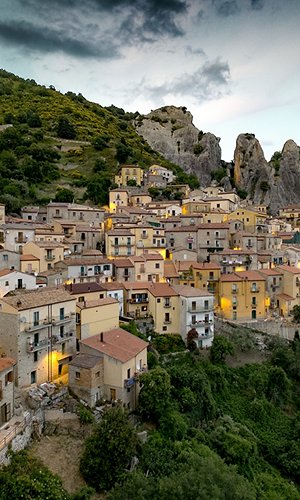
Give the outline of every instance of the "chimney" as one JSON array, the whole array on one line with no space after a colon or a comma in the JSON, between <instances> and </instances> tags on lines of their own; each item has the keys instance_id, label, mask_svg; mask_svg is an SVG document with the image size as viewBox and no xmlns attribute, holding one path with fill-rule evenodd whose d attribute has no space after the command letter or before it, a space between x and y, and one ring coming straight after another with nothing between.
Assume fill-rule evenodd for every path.
<instances>
[{"instance_id":1,"label":"chimney","mask_svg":"<svg viewBox=\"0 0 300 500\"><path fill-rule=\"evenodd\" d=\"M101 332L100 335L100 342L104 343L102 342L104 342L103 337L103 332Z\"/></svg>"}]
</instances>

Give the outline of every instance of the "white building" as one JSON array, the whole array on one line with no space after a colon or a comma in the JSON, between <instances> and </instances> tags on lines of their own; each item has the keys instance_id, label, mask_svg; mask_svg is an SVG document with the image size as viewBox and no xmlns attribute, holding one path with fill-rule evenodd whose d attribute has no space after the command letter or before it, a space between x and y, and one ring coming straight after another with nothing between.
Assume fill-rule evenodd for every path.
<instances>
[{"instance_id":1,"label":"white building","mask_svg":"<svg viewBox=\"0 0 300 500\"><path fill-rule=\"evenodd\" d=\"M36 276L34 275L24 273L19 271L7 269L0 270L0 297L4 296L7 293L16 289L24 289L31 290L37 288L36 281Z\"/></svg>"},{"instance_id":2,"label":"white building","mask_svg":"<svg viewBox=\"0 0 300 500\"><path fill-rule=\"evenodd\" d=\"M172 287L180 296L181 304L180 327L180 332L182 337L185 342L187 341L187 335L191 330L195 330L197 336L193 339L198 347L211 347L214 336L214 296L209 292L188 286L182 285L173 285Z\"/></svg>"}]
</instances>

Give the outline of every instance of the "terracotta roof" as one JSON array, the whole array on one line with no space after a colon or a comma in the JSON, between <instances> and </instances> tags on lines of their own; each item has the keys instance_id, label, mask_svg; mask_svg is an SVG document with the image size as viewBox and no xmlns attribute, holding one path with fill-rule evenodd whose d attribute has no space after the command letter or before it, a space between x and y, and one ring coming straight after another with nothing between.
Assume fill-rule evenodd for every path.
<instances>
[{"instance_id":1,"label":"terracotta roof","mask_svg":"<svg viewBox=\"0 0 300 500\"><path fill-rule=\"evenodd\" d=\"M84 256L102 256L103 258L103 255L101 251L94 249L87 249L83 251L82 251L81 255Z\"/></svg>"},{"instance_id":2,"label":"terracotta roof","mask_svg":"<svg viewBox=\"0 0 300 500\"><path fill-rule=\"evenodd\" d=\"M87 309L91 308L104 306L106 305L118 303L118 302L116 299L109 297L106 298L94 300L89 301L77 302L76 306L81 309Z\"/></svg>"},{"instance_id":3,"label":"terracotta roof","mask_svg":"<svg viewBox=\"0 0 300 500\"><path fill-rule=\"evenodd\" d=\"M265 281L265 279L258 271L252 270L254 271L244 271L236 272L235 274L242 277L244 279L252 281Z\"/></svg>"},{"instance_id":4,"label":"terracotta roof","mask_svg":"<svg viewBox=\"0 0 300 500\"><path fill-rule=\"evenodd\" d=\"M123 268L134 267L134 265L129 258L121 258L117 259L114 259L113 263L116 268Z\"/></svg>"},{"instance_id":5,"label":"terracotta roof","mask_svg":"<svg viewBox=\"0 0 300 500\"><path fill-rule=\"evenodd\" d=\"M107 234L109 236L133 236L135 235L128 230L124 229L113 229L115 230L108 231Z\"/></svg>"},{"instance_id":6,"label":"terracotta roof","mask_svg":"<svg viewBox=\"0 0 300 500\"><path fill-rule=\"evenodd\" d=\"M108 291L115 290L123 290L124 288L123 284L119 282L114 281L114 282L101 283L102 288Z\"/></svg>"},{"instance_id":7,"label":"terracotta roof","mask_svg":"<svg viewBox=\"0 0 300 500\"><path fill-rule=\"evenodd\" d=\"M177 294L184 297L208 297L213 296L211 293L202 289L196 288L190 286L182 285L172 285L172 287Z\"/></svg>"},{"instance_id":8,"label":"terracotta roof","mask_svg":"<svg viewBox=\"0 0 300 500\"><path fill-rule=\"evenodd\" d=\"M11 273L15 271L16 270L12 270L8 268L6 268L1 270L0 271L0 277L4 276Z\"/></svg>"},{"instance_id":9,"label":"terracotta roof","mask_svg":"<svg viewBox=\"0 0 300 500\"><path fill-rule=\"evenodd\" d=\"M151 284L149 288L149 292L155 297L162 297L177 296L178 294L169 284L165 283L153 283L155 284Z\"/></svg>"},{"instance_id":10,"label":"terracotta roof","mask_svg":"<svg viewBox=\"0 0 300 500\"><path fill-rule=\"evenodd\" d=\"M263 269L259 270L259 272L266 275L267 276L276 276L284 274L280 270L275 268L276 269Z\"/></svg>"},{"instance_id":11,"label":"terracotta roof","mask_svg":"<svg viewBox=\"0 0 300 500\"><path fill-rule=\"evenodd\" d=\"M276 268L283 271L289 272L293 274L300 274L300 268L294 267L296 266L281 265Z\"/></svg>"},{"instance_id":12,"label":"terracotta roof","mask_svg":"<svg viewBox=\"0 0 300 500\"><path fill-rule=\"evenodd\" d=\"M176 278L180 276L176 270L176 268L174 262L170 261L165 261L164 264L164 277L167 278Z\"/></svg>"},{"instance_id":13,"label":"terracotta roof","mask_svg":"<svg viewBox=\"0 0 300 500\"><path fill-rule=\"evenodd\" d=\"M220 270L221 268L221 267L218 263L214 262L204 262L202 263L193 263L192 266L195 270Z\"/></svg>"},{"instance_id":14,"label":"terracotta roof","mask_svg":"<svg viewBox=\"0 0 300 500\"><path fill-rule=\"evenodd\" d=\"M96 351L115 359L123 363L128 361L136 356L145 349L148 347L148 343L141 339L120 328L115 328L111 330L103 332L103 342L101 342L100 334L84 340L81 343L92 348Z\"/></svg>"},{"instance_id":15,"label":"terracotta roof","mask_svg":"<svg viewBox=\"0 0 300 500\"><path fill-rule=\"evenodd\" d=\"M73 283L65 285L65 289L72 295L82 293L96 292L100 291L104 291L104 288L99 284L95 282L87 282L83 283Z\"/></svg>"},{"instance_id":16,"label":"terracotta roof","mask_svg":"<svg viewBox=\"0 0 300 500\"><path fill-rule=\"evenodd\" d=\"M15 290L14 292L10 292L11 295L7 295L0 300L7 304L15 308L18 311L44 306L45 305L69 301L75 301L75 299L66 291L61 288L54 288L46 287L44 288L40 288L36 290Z\"/></svg>"},{"instance_id":17,"label":"terracotta roof","mask_svg":"<svg viewBox=\"0 0 300 500\"><path fill-rule=\"evenodd\" d=\"M157 253L150 253L152 254L148 253L150 254L144 254L142 255L145 260L150 260L148 261L155 260L164 260L161 254ZM155 235L156 238L159 235Z\"/></svg>"},{"instance_id":18,"label":"terracotta roof","mask_svg":"<svg viewBox=\"0 0 300 500\"><path fill-rule=\"evenodd\" d=\"M232 273L230 274L222 274L220 278L220 281L223 282L240 282L244 280L239 276L236 275L238 274Z\"/></svg>"},{"instance_id":19,"label":"terracotta roof","mask_svg":"<svg viewBox=\"0 0 300 500\"><path fill-rule=\"evenodd\" d=\"M64 245L58 242L52 241L35 241L31 243L33 243L38 246L38 247L47 249L64 248ZM25 248L24 249L25 251Z\"/></svg>"},{"instance_id":20,"label":"terracotta roof","mask_svg":"<svg viewBox=\"0 0 300 500\"><path fill-rule=\"evenodd\" d=\"M147 281L145 282L136 281L132 282L125 282L124 281L123 286L125 290L129 290L136 291L134 290L146 289L148 290L151 285L151 283Z\"/></svg>"},{"instance_id":21,"label":"terracotta roof","mask_svg":"<svg viewBox=\"0 0 300 500\"><path fill-rule=\"evenodd\" d=\"M295 298L287 294L283 293L279 294L276 297L285 301L290 301L295 300Z\"/></svg>"},{"instance_id":22,"label":"terracotta roof","mask_svg":"<svg viewBox=\"0 0 300 500\"><path fill-rule=\"evenodd\" d=\"M12 366L16 365L16 360L15 360L12 358L4 356L5 357L0 357L0 372L1 372L7 369L7 368L11 368Z\"/></svg>"},{"instance_id":23,"label":"terracotta roof","mask_svg":"<svg viewBox=\"0 0 300 500\"><path fill-rule=\"evenodd\" d=\"M20 261L33 261L31 260L39 261L40 259L31 254L27 254L25 255L21 255L20 257Z\"/></svg>"},{"instance_id":24,"label":"terracotta roof","mask_svg":"<svg viewBox=\"0 0 300 500\"><path fill-rule=\"evenodd\" d=\"M196 262L191 260L177 260L179 261L175 261L175 266L178 272L184 271L188 271Z\"/></svg>"}]
</instances>

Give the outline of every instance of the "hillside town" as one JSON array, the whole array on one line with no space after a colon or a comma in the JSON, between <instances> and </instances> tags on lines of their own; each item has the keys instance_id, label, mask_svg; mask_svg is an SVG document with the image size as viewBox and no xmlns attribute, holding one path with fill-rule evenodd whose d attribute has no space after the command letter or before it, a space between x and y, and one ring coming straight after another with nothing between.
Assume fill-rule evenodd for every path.
<instances>
[{"instance_id":1,"label":"hillside town","mask_svg":"<svg viewBox=\"0 0 300 500\"><path fill-rule=\"evenodd\" d=\"M71 203L50 202L47 206L24 206L20 217L5 214L5 205L0 206L0 376L1 400L0 427L14 418L14 387L23 390L48 382L60 382L68 386L74 394L92 408L101 400L121 402L124 408L135 409L139 390L139 375L147 370L147 350L151 341L151 332L162 335L179 334L188 348L193 342L195 347L205 349L212 345L215 321L224 321L256 327L263 322L273 325L289 324L292 320L293 307L300 305L300 206L284 206L276 218L268 216L266 206L253 206L240 199L235 190L227 192L215 183L204 189L191 191L188 185L177 185L173 172L154 164L147 173L137 165L123 165L115 179L118 187L109 191L109 205L101 208ZM150 189L167 187L172 194L168 200L153 201ZM121 327L134 320L139 330L148 335L148 343Z\"/></svg>"}]
</instances>

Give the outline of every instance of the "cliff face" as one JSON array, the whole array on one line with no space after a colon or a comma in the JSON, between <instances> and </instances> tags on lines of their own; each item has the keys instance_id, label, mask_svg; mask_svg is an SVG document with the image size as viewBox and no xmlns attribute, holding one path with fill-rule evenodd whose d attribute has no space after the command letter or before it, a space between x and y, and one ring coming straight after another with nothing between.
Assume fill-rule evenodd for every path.
<instances>
[{"instance_id":1,"label":"cliff face","mask_svg":"<svg viewBox=\"0 0 300 500\"><path fill-rule=\"evenodd\" d=\"M193 118L190 112L184 107L167 106L153 111L145 116L139 115L134 124L136 130L148 143L155 150L159 152L167 159L180 166L188 173L195 174L204 188L211 183L211 174L225 165L221 161L221 150L218 138L212 134L199 131L193 124ZM288 139L281 152L275 153L272 161L267 162L260 144L253 134L240 134L237 139L234 155L234 181L237 188L244 190L247 194L247 199L251 200L256 204L264 204L268 206L271 213L276 214L280 207L292 203L300 203L300 161L299 148L294 141ZM224 177L220 183L228 190L232 187L228 177ZM230 165L226 171L229 172Z\"/></svg>"},{"instance_id":2,"label":"cliff face","mask_svg":"<svg viewBox=\"0 0 300 500\"><path fill-rule=\"evenodd\" d=\"M197 176L202 186L206 186L210 184L211 180L211 173L221 167L221 149L219 145L219 139L210 133L204 133L198 130L192 123L193 119L192 115L183 107L167 106L153 111L144 117L140 116L135 122L136 131L144 138L153 149L161 153L166 158L176 164L180 165L186 172Z\"/></svg>"},{"instance_id":3,"label":"cliff face","mask_svg":"<svg viewBox=\"0 0 300 500\"><path fill-rule=\"evenodd\" d=\"M292 203L300 203L300 163L299 148L294 141L288 140L285 144L281 152L275 154L273 158L270 162L266 161L263 151L258 141L253 134L240 134L237 139L234 155L234 178L236 186L248 192L248 198L252 200L256 204L264 204L268 206L271 213L276 214L280 207Z\"/></svg>"}]
</instances>

